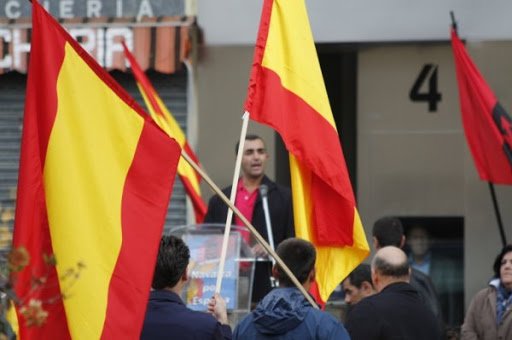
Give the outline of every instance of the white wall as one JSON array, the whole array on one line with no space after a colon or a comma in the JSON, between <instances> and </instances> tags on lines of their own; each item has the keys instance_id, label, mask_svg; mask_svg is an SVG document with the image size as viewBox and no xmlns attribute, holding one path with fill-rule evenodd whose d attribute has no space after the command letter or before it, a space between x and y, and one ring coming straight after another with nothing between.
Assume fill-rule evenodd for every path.
<instances>
[{"instance_id":1,"label":"white wall","mask_svg":"<svg viewBox=\"0 0 512 340\"><path fill-rule=\"evenodd\" d=\"M449 13L453 9L457 20L461 37L472 40L512 39L512 21L509 16L512 11L512 1L502 0L438 0L422 1L400 0L307 0L306 4L315 41L320 42L357 42L382 41L448 40L451 21ZM263 0L198 0L198 16L199 24L204 30L207 44L220 45L245 44L255 44Z\"/></svg>"}]
</instances>

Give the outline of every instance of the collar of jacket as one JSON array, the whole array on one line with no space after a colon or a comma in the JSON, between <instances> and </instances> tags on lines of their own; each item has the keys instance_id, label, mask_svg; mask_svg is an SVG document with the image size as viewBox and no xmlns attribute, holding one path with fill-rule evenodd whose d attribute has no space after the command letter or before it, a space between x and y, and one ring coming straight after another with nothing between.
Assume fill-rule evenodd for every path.
<instances>
[{"instance_id":1,"label":"collar of jacket","mask_svg":"<svg viewBox=\"0 0 512 340\"><path fill-rule=\"evenodd\" d=\"M168 290L154 290L150 292L150 300L165 300L183 305L185 305L180 297L180 296L173 292Z\"/></svg>"}]
</instances>

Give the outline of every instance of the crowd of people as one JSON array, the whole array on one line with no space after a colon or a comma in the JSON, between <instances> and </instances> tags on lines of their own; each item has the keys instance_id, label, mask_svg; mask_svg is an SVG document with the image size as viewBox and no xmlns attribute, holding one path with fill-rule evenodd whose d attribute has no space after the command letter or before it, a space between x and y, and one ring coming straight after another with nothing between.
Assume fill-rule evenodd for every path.
<instances>
[{"instance_id":1,"label":"crowd of people","mask_svg":"<svg viewBox=\"0 0 512 340\"><path fill-rule=\"evenodd\" d=\"M251 311L232 328L229 324L226 303L218 293L209 300L208 313L190 310L179 297L188 278L187 268L190 261L189 247L178 237L167 235L161 241L141 339L167 339L171 335L180 339L339 339L343 340L402 339L456 339L469 340L512 339L512 245L505 247L494 261L495 275L487 287L475 295L468 309L459 335L446 327L437 287L432 278L440 282L451 273L443 273L428 250L428 232L417 225L409 230L406 237L400 218L384 217L375 222L372 233L375 252L370 264L362 263L342 282L345 303L348 307L347 316L343 322L329 313L315 308L295 285L278 263L273 265L270 260L258 262L254 276ZM264 173L268 155L264 141L259 136L249 135L245 143L242 158L242 175L238 181L235 205L265 239L272 238L276 247L276 252L307 292L315 280L316 251L312 243L294 237L292 198L290 190L271 181ZM215 195L210 201L205 222L224 223L227 217L227 206ZM251 246L255 256L268 259L265 249L247 233L241 236ZM261 184L267 186L268 209L262 202ZM411 251L408 255L401 249L407 244ZM242 222L235 216L232 223L239 226ZM267 224L272 224L271 234L267 233ZM232 190L229 186L223 190L226 195ZM279 282L277 287L272 287L271 282Z\"/></svg>"}]
</instances>

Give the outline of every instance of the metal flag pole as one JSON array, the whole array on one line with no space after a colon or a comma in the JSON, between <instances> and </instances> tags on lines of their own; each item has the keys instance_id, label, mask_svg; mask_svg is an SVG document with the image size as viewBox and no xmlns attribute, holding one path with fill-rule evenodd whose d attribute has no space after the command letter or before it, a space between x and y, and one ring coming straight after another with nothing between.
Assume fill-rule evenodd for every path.
<instances>
[{"instance_id":1,"label":"metal flag pole","mask_svg":"<svg viewBox=\"0 0 512 340\"><path fill-rule=\"evenodd\" d=\"M507 242L501 217L500 210L498 204L494 187L494 184L489 181L489 187L491 194L492 199L496 217L501 238L503 247L507 246Z\"/></svg>"},{"instance_id":2,"label":"metal flag pole","mask_svg":"<svg viewBox=\"0 0 512 340\"><path fill-rule=\"evenodd\" d=\"M267 237L270 247L275 251L275 247L274 243L272 226L270 216L268 204L268 185L262 184L259 189L262 200L263 210L264 210L264 214L266 225L266 229L268 237ZM274 288L277 286L277 281L273 276L271 272L269 277L271 286ZM272 266L276 265L275 264L275 260L271 256Z\"/></svg>"}]
</instances>

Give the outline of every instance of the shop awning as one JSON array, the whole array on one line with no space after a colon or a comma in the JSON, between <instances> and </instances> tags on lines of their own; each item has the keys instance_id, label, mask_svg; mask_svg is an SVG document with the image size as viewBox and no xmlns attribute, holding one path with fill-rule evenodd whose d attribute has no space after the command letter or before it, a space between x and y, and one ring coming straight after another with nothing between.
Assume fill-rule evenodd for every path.
<instances>
[{"instance_id":1,"label":"shop awning","mask_svg":"<svg viewBox=\"0 0 512 340\"><path fill-rule=\"evenodd\" d=\"M102 66L108 70L116 69L124 71L130 66L125 59L121 43L123 39L143 69L152 69L164 73L173 73L177 71L183 66L183 62L188 56L191 46L190 34L195 23L195 17L184 17L167 16L163 17L144 18L139 21L128 18L76 18L59 21L68 31ZM31 35L31 23L29 17L16 20L9 20L5 18L0 18L0 74L12 71L27 73Z\"/></svg>"}]
</instances>

